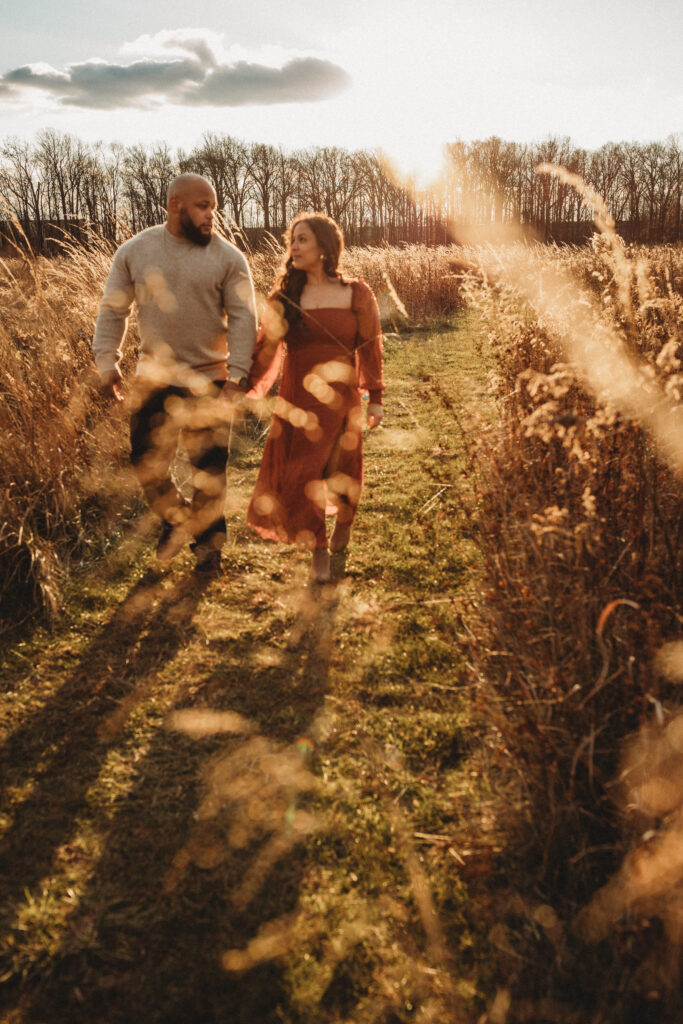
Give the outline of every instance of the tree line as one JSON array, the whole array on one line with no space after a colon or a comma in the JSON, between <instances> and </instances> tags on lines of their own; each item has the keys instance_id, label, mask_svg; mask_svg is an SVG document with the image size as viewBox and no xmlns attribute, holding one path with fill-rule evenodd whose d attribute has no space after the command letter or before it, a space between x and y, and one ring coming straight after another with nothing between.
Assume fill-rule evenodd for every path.
<instances>
[{"instance_id":1,"label":"tree line","mask_svg":"<svg viewBox=\"0 0 683 1024\"><path fill-rule=\"evenodd\" d=\"M200 172L212 181L227 224L239 240L252 245L271 234L279 237L292 216L301 209L325 211L342 226L349 244L443 243L500 237L512 227L526 236L545 240L581 242L592 233L592 213L584 198L570 186L535 170L543 162L559 164L580 176L605 199L621 233L631 242L680 242L683 195L683 153L680 136L652 143L608 143L593 151L578 148L565 136L531 144L508 142L495 137L473 142L457 141L444 145L443 172L429 187L419 186L413 178L399 175L381 151L351 150L333 146L290 151L264 143L246 143L231 136L207 132L195 149L173 152L167 144L89 144L73 136L48 129L32 142L10 138L0 143L0 229L6 237L17 239L22 234L40 251L66 231L81 237L90 228L114 242L163 219L167 185L179 171Z\"/></svg>"}]
</instances>

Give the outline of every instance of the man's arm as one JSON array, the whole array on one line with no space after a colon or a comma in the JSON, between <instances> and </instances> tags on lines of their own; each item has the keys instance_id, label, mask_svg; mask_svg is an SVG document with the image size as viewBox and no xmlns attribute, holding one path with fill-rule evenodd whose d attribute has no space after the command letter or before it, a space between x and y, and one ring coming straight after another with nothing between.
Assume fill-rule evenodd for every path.
<instances>
[{"instance_id":1,"label":"man's arm","mask_svg":"<svg viewBox=\"0 0 683 1024\"><path fill-rule=\"evenodd\" d=\"M93 349L96 366L100 374L100 386L103 394L118 400L122 399L118 386L123 379L118 364L121 357L121 348L134 298L135 292L126 260L120 249L116 253L99 308L93 342Z\"/></svg>"},{"instance_id":2,"label":"man's arm","mask_svg":"<svg viewBox=\"0 0 683 1024\"><path fill-rule=\"evenodd\" d=\"M249 376L256 341L257 325L255 295L250 269L246 259L240 251L236 249L234 258L223 282L223 305L228 318L228 371L230 380L239 380Z\"/></svg>"}]
</instances>

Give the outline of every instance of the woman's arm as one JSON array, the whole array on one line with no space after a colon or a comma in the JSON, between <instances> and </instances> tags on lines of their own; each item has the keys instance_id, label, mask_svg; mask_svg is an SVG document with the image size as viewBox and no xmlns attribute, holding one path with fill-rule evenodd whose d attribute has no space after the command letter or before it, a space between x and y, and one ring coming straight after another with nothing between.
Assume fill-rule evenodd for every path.
<instances>
[{"instance_id":1,"label":"woman's arm","mask_svg":"<svg viewBox=\"0 0 683 1024\"><path fill-rule=\"evenodd\" d=\"M284 318L284 306L278 299L271 297L265 307L260 326L250 372L247 396L253 398L264 398L273 386L279 374L285 337L288 327L287 322Z\"/></svg>"},{"instance_id":2,"label":"woman's arm","mask_svg":"<svg viewBox=\"0 0 683 1024\"><path fill-rule=\"evenodd\" d=\"M378 306L373 292L364 281L357 281L354 286L354 311L357 319L356 354L360 389L368 391L370 404L373 408L372 415L376 418L381 407L385 386L383 378L383 347L381 325ZM367 416L371 415L369 407Z\"/></svg>"}]
</instances>

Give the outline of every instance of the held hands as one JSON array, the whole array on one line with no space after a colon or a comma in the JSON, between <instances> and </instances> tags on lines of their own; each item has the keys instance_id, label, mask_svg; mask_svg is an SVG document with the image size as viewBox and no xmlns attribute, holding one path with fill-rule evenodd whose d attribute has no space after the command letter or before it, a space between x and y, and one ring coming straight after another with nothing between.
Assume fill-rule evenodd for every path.
<instances>
[{"instance_id":1,"label":"held hands","mask_svg":"<svg viewBox=\"0 0 683 1024\"><path fill-rule=\"evenodd\" d=\"M229 422L237 426L241 423L244 412L244 405L245 395L248 388L248 383L245 377L238 381L234 380L227 380L224 382L219 395L219 401L223 407L223 414Z\"/></svg>"},{"instance_id":2,"label":"held hands","mask_svg":"<svg viewBox=\"0 0 683 1024\"><path fill-rule=\"evenodd\" d=\"M368 426L371 430L378 426L382 420L383 416L383 408L381 404L375 403L368 403L366 417Z\"/></svg>"},{"instance_id":3,"label":"held hands","mask_svg":"<svg viewBox=\"0 0 683 1024\"><path fill-rule=\"evenodd\" d=\"M121 403L124 399L121 389L122 376L118 369L114 368L113 370L107 371L100 374L100 382L99 389L103 397L114 400Z\"/></svg>"},{"instance_id":4,"label":"held hands","mask_svg":"<svg viewBox=\"0 0 683 1024\"><path fill-rule=\"evenodd\" d=\"M239 404L244 397L248 388L248 383L245 377L238 381L232 380L226 380L223 384L220 394L220 398L232 404Z\"/></svg>"}]
</instances>

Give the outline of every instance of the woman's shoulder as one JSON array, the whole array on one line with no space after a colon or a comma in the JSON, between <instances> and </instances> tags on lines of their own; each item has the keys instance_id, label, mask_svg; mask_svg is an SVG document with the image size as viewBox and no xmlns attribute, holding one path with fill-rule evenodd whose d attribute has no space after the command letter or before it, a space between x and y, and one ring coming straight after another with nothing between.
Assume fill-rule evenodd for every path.
<instances>
[{"instance_id":1,"label":"woman's shoulder","mask_svg":"<svg viewBox=\"0 0 683 1024\"><path fill-rule=\"evenodd\" d=\"M268 296L266 302L265 309L272 312L275 312L282 316L288 305L288 300L280 288L274 288Z\"/></svg>"},{"instance_id":2,"label":"woman's shoulder","mask_svg":"<svg viewBox=\"0 0 683 1024\"><path fill-rule=\"evenodd\" d=\"M377 309L377 301L374 292L368 283L362 278L352 279L350 283L353 289L352 304L352 309L359 313L375 314Z\"/></svg>"},{"instance_id":3,"label":"woman's shoulder","mask_svg":"<svg viewBox=\"0 0 683 1024\"><path fill-rule=\"evenodd\" d=\"M361 278L355 278L348 281L353 290L354 305L370 299L374 299L374 293L366 281Z\"/></svg>"}]
</instances>

